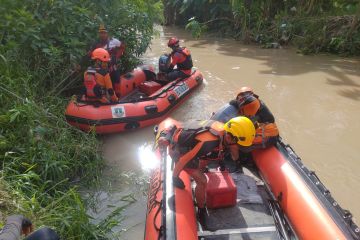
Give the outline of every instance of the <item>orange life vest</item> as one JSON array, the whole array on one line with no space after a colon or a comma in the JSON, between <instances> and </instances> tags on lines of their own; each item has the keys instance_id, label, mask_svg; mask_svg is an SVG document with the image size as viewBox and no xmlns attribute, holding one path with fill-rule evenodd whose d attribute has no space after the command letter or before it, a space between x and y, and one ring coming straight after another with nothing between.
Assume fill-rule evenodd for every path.
<instances>
[{"instance_id":1,"label":"orange life vest","mask_svg":"<svg viewBox=\"0 0 360 240\"><path fill-rule=\"evenodd\" d=\"M178 53L184 56L186 58L181 62L177 62L177 66L178 70L191 70L193 66L193 63L192 58L190 52L187 48L183 47L185 48L180 48L172 52L171 54L173 58L177 55L174 54Z\"/></svg>"},{"instance_id":2,"label":"orange life vest","mask_svg":"<svg viewBox=\"0 0 360 240\"><path fill-rule=\"evenodd\" d=\"M86 96L91 99L91 98L95 98L100 100L100 101L105 103L111 101L109 100L115 101L119 100L118 99L114 92L112 84L109 73L107 70L103 69L97 69L90 67L86 70L84 74L84 85L86 89Z\"/></svg>"},{"instance_id":3,"label":"orange life vest","mask_svg":"<svg viewBox=\"0 0 360 240\"><path fill-rule=\"evenodd\" d=\"M271 137L275 137L279 135L279 132L276 124L274 123L260 123L257 129L256 130L256 135L254 141L253 139L253 144L261 144L265 143L266 140Z\"/></svg>"},{"instance_id":4,"label":"orange life vest","mask_svg":"<svg viewBox=\"0 0 360 240\"><path fill-rule=\"evenodd\" d=\"M195 143L196 139L195 139L198 135L202 133L209 132L212 136L216 136L222 139L224 135L223 125L224 124L217 121L211 120L207 120L203 121L193 121L185 123L183 127L175 130L172 140L172 144L184 146L192 148ZM200 139L206 141L207 137L205 136Z\"/></svg>"}]
</instances>

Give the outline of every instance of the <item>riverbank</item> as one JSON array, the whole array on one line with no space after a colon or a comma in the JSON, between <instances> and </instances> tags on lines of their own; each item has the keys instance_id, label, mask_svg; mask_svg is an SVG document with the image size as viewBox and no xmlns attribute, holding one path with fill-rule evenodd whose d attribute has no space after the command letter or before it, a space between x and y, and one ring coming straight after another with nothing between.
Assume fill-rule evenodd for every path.
<instances>
[{"instance_id":1,"label":"riverbank","mask_svg":"<svg viewBox=\"0 0 360 240\"><path fill-rule=\"evenodd\" d=\"M65 96L69 94L73 88L82 85L82 72L73 70L87 52L88 48L97 38L99 24L105 24L111 34L127 43L126 53L122 59L122 68L131 69L140 61L136 58L146 50L153 34L153 24L159 15L153 3L158 1L131 1L121 0L107 1L107 5L90 1L86 4L73 0L57 1L18 1L4 0L0 7L0 30L0 111L0 229L6 216L11 214L20 213L31 219L36 227L48 226L54 229L60 234L62 239L113 239L111 229L119 222L111 217L94 224L86 210L92 199L82 199L79 193L79 186L89 187L98 184L103 166L100 143L95 135L82 132L68 125L64 117L64 110L68 100ZM83 69L88 66L84 64Z\"/></svg>"},{"instance_id":2,"label":"riverbank","mask_svg":"<svg viewBox=\"0 0 360 240\"><path fill-rule=\"evenodd\" d=\"M220 3L212 1L184 1L164 0L164 6L165 24L170 25L184 26L191 31L193 36L197 38L206 32L212 32L219 36L231 37L244 43L256 43L265 48L276 48L289 45L296 46L301 53L306 54L325 52L349 56L360 56L360 5L358 1L331 0L327 1L277 1L273 0L263 1L234 0L226 3Z\"/></svg>"}]
</instances>

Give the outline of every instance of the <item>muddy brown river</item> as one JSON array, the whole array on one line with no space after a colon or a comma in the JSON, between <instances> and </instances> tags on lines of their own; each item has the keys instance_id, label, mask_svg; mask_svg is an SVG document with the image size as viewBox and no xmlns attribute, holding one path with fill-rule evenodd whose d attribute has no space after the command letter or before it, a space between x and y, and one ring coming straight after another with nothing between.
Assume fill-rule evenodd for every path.
<instances>
[{"instance_id":1,"label":"muddy brown river","mask_svg":"<svg viewBox=\"0 0 360 240\"><path fill-rule=\"evenodd\" d=\"M262 49L257 46L244 45L232 40L209 38L194 40L189 33L177 28L159 28L159 35L155 37L150 49L143 57L144 62L157 65L158 57L165 52L169 52L166 43L169 36L176 36L181 39L181 45L188 47L192 53L194 64L204 75L206 82L185 103L169 115L177 120L198 119L206 119L221 106L235 96L236 90L243 86L251 86L258 95L264 100L275 116L281 135L285 141L290 144L308 167L316 172L343 208L350 210L356 218L360 219L360 101L360 59L318 55L314 56L304 56L297 54L295 49ZM147 165L146 159L150 154L151 145L153 140L152 127L129 133L112 135L104 138L104 154L107 166L104 172L102 191L97 192L99 202L96 206L96 211L89 211L98 222L120 207L129 204L127 208L115 218L122 221L120 226L114 228L120 239L143 239L146 207L146 168L152 167Z\"/></svg>"}]
</instances>

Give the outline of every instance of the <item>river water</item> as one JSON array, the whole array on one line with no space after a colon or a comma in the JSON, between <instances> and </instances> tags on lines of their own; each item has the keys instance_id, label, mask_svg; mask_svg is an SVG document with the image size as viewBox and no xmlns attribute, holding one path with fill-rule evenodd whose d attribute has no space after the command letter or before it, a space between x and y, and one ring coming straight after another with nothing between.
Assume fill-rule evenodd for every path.
<instances>
[{"instance_id":1,"label":"river water","mask_svg":"<svg viewBox=\"0 0 360 240\"><path fill-rule=\"evenodd\" d=\"M143 57L145 63L157 64L158 58L162 53L169 52L166 43L169 36L178 36L181 40L181 45L188 47L192 53L194 64L204 75L206 82L185 103L172 113L171 117L180 120L193 119L206 119L221 106L235 96L236 90L243 86L251 86L274 114L283 139L290 144L308 167L315 171L341 205L352 212L360 220L360 155L360 59L321 55L311 56L298 55L294 49L262 49L257 46L243 45L237 41L215 38L193 39L189 33L177 28L159 28L159 35L155 37L149 50ZM104 172L102 191L97 192L99 201L96 206L97 210L90 213L99 221L116 209L129 203L126 199L135 199L118 218L123 222L113 230L121 233L120 239L143 239L146 205L146 164L146 159L149 155L153 138L152 127L133 132L104 137L104 154L107 166Z\"/></svg>"}]
</instances>

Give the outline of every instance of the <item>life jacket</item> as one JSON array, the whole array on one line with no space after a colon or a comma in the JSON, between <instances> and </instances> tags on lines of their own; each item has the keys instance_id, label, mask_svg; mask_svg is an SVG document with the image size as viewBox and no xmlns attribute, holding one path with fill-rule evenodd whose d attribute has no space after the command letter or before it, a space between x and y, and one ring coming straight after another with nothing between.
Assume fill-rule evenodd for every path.
<instances>
[{"instance_id":1,"label":"life jacket","mask_svg":"<svg viewBox=\"0 0 360 240\"><path fill-rule=\"evenodd\" d=\"M97 81L97 70L94 68L90 67L85 71L84 76L84 84L86 91L85 93L87 98L100 98L104 95L106 94L106 89L100 86Z\"/></svg>"},{"instance_id":2,"label":"life jacket","mask_svg":"<svg viewBox=\"0 0 360 240\"><path fill-rule=\"evenodd\" d=\"M212 120L206 120L204 121L193 121L185 123L182 128L179 128L175 130L170 143L173 150L176 146L179 150L180 154L184 154L190 150L195 146L198 141L196 138L199 135L205 132L207 132L210 134L219 138L219 146L213 151L218 154L218 158L220 158L220 155L223 154L223 141L224 135L223 124L220 122Z\"/></svg>"},{"instance_id":3,"label":"life jacket","mask_svg":"<svg viewBox=\"0 0 360 240\"><path fill-rule=\"evenodd\" d=\"M86 72L84 74L84 84L86 91L86 96L90 98L95 98L97 97L95 93L95 89L98 85L96 81L96 70L92 68L88 68Z\"/></svg>"},{"instance_id":4,"label":"life jacket","mask_svg":"<svg viewBox=\"0 0 360 240\"><path fill-rule=\"evenodd\" d=\"M187 48L179 48L174 51L173 51L171 55L173 56L176 52L177 53L184 55L186 58L183 62L179 63L177 63L177 69L180 70L191 70L193 66L193 63L192 58L190 52Z\"/></svg>"},{"instance_id":5,"label":"life jacket","mask_svg":"<svg viewBox=\"0 0 360 240\"><path fill-rule=\"evenodd\" d=\"M253 144L265 144L267 140L271 137L275 137L279 136L279 132L276 124L274 123L260 123L258 126L257 130L256 128L256 135L253 141Z\"/></svg>"}]
</instances>

